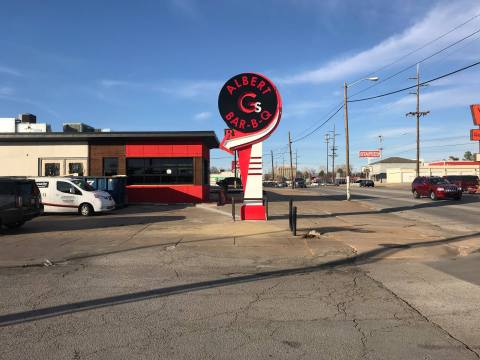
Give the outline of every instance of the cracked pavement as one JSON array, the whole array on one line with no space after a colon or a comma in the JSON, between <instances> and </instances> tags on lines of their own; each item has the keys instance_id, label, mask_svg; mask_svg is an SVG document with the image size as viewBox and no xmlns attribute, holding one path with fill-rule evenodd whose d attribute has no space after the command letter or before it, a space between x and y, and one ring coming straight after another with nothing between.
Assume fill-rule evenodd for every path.
<instances>
[{"instance_id":1,"label":"cracked pavement","mask_svg":"<svg viewBox=\"0 0 480 360\"><path fill-rule=\"evenodd\" d=\"M356 245L361 239L380 237L363 214L340 225L328 219L328 230L322 219L313 219L312 223L322 237L310 239L292 238L283 228L283 218L269 223L234 224L226 217L212 215L208 210L188 207L159 211L148 209L136 219L131 210L118 213L113 217L117 224L106 229L99 228L107 223L104 217L92 218L92 225L83 229L76 223L76 230L54 229L55 216L40 219L46 226L46 232L12 233L0 238L8 251L24 246L19 261L42 259L42 247L51 246L62 261L54 261L54 266L6 267L0 269L0 359L226 359L479 359L480 333L477 311L480 298L480 282L472 272L478 265L480 253L461 258L428 259L420 262L418 257L383 258L375 251L370 259L364 255L356 261L347 260L359 255L342 238ZM410 224L403 220L399 225L408 241L422 224ZM395 220L389 215L378 226L382 229ZM39 238L41 246L26 248ZM157 222L163 216L176 221ZM281 216L277 203L271 209ZM0 258L12 261L4 253Z\"/></svg>"}]
</instances>

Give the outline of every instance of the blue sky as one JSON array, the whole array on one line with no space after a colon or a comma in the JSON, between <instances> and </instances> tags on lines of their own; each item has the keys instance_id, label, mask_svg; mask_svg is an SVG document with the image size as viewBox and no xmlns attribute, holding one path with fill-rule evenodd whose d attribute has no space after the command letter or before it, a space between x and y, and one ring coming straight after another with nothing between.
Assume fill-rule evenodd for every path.
<instances>
[{"instance_id":1,"label":"blue sky","mask_svg":"<svg viewBox=\"0 0 480 360\"><path fill-rule=\"evenodd\" d=\"M225 0L93 1L4 1L1 6L0 19L2 26L0 68L0 117L10 117L26 111L36 114L39 122L49 122L58 132L63 122L81 122L114 130L215 130L220 140L225 126L217 111L217 95L224 81L237 73L251 71L263 73L277 84L284 103L284 115L277 131L264 144L264 152L275 150L275 162L282 163L289 130L294 140L323 120L342 99L342 81L352 82L373 72L383 79L469 34L480 28L480 16L440 40L381 71L377 70L453 28L480 12L479 1L411 1L255 0L229 1ZM422 159L440 160L451 155L462 156L465 150L476 151L479 145L469 141L469 129L473 127L468 105L480 102L480 66L434 83L422 90L422 110L430 110L431 114L422 120ZM415 157L415 119L405 117L406 112L415 110L415 97L407 92L373 101L350 104L351 161L356 168L367 162L357 158L357 151L379 147L378 136L383 135L384 156ZM294 144L300 167L317 168L325 164L324 134L337 124L338 164L345 163L343 117L341 112L316 133ZM422 78L428 79L480 60L480 33L421 64ZM364 92L361 96L374 95L410 85L415 72L413 68ZM226 153L214 149L212 165L227 166L229 159ZM351 94L364 89L372 83L364 80L348 90Z\"/></svg>"}]
</instances>

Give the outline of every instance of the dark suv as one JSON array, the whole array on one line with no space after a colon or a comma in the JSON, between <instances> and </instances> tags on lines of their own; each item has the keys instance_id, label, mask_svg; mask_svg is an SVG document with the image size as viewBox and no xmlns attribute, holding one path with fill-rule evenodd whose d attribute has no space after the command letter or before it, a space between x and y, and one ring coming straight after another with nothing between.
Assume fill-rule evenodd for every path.
<instances>
[{"instance_id":1,"label":"dark suv","mask_svg":"<svg viewBox=\"0 0 480 360\"><path fill-rule=\"evenodd\" d=\"M462 196L462 191L459 187L454 184L451 184L447 179L440 177L416 177L412 184L412 193L415 198L419 198L423 196L427 196L434 200L440 199L451 198L456 200L460 200Z\"/></svg>"},{"instance_id":2,"label":"dark suv","mask_svg":"<svg viewBox=\"0 0 480 360\"><path fill-rule=\"evenodd\" d=\"M295 188L306 188L306 183L304 179L302 178L295 178Z\"/></svg>"},{"instance_id":3,"label":"dark suv","mask_svg":"<svg viewBox=\"0 0 480 360\"><path fill-rule=\"evenodd\" d=\"M43 206L41 203L41 199L39 190L34 180L15 178L0 178L0 226L4 225L9 228L16 228L21 226L27 221L39 215L43 212Z\"/></svg>"},{"instance_id":4,"label":"dark suv","mask_svg":"<svg viewBox=\"0 0 480 360\"><path fill-rule=\"evenodd\" d=\"M243 188L241 178L229 177L227 177L217 182L217 185L226 190L242 190Z\"/></svg>"},{"instance_id":5,"label":"dark suv","mask_svg":"<svg viewBox=\"0 0 480 360\"><path fill-rule=\"evenodd\" d=\"M479 180L478 176L474 175L448 175L443 177L449 181L449 182L458 186L464 192L468 191L470 193L476 193L478 189L479 185Z\"/></svg>"}]
</instances>

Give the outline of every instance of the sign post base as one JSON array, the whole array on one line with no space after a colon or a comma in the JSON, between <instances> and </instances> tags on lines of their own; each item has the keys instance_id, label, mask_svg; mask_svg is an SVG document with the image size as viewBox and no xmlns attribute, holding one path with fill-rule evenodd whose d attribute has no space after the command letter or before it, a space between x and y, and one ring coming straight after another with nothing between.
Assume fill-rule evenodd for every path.
<instances>
[{"instance_id":1,"label":"sign post base","mask_svg":"<svg viewBox=\"0 0 480 360\"><path fill-rule=\"evenodd\" d=\"M265 221L266 219L266 209L264 205L248 204L241 206L241 220L260 220Z\"/></svg>"}]
</instances>

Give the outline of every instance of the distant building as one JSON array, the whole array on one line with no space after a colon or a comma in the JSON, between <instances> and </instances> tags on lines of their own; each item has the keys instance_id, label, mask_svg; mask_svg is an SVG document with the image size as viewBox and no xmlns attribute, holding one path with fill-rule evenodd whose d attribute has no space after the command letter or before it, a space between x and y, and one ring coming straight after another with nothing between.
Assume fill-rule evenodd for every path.
<instances>
[{"instance_id":1,"label":"distant building","mask_svg":"<svg viewBox=\"0 0 480 360\"><path fill-rule=\"evenodd\" d=\"M81 123L74 125L70 123L65 132L51 132L49 126L40 131L25 131L25 127L34 129L37 124L36 118L0 118L0 176L60 176L73 175L96 176L127 176L126 192L129 202L188 203L208 201L210 176L209 172L210 160L210 149L220 146L214 131L146 132L107 132L98 130Z\"/></svg>"},{"instance_id":2,"label":"distant building","mask_svg":"<svg viewBox=\"0 0 480 360\"><path fill-rule=\"evenodd\" d=\"M378 181L382 181L386 179L388 183L387 172L388 169L411 169L415 170L416 166L416 160L409 159L400 157L390 157L383 159L362 167L362 172L368 174L368 178Z\"/></svg>"},{"instance_id":3,"label":"distant building","mask_svg":"<svg viewBox=\"0 0 480 360\"><path fill-rule=\"evenodd\" d=\"M292 178L291 177L292 171L290 167L291 166L279 166L275 167L275 177L282 177L288 179ZM296 176L297 170L295 166L293 166L293 172L295 178Z\"/></svg>"},{"instance_id":4,"label":"distant building","mask_svg":"<svg viewBox=\"0 0 480 360\"><path fill-rule=\"evenodd\" d=\"M480 162L476 161L437 161L435 162L425 163L420 166L420 176L435 176L458 175L473 175L480 176ZM406 168L388 168L386 177L388 183L411 183L414 179L416 175L416 169Z\"/></svg>"},{"instance_id":5,"label":"distant building","mask_svg":"<svg viewBox=\"0 0 480 360\"><path fill-rule=\"evenodd\" d=\"M22 114L15 118L0 118L0 133L41 133L50 132L51 128L49 124L43 123L37 123L35 115L26 113Z\"/></svg>"}]
</instances>

